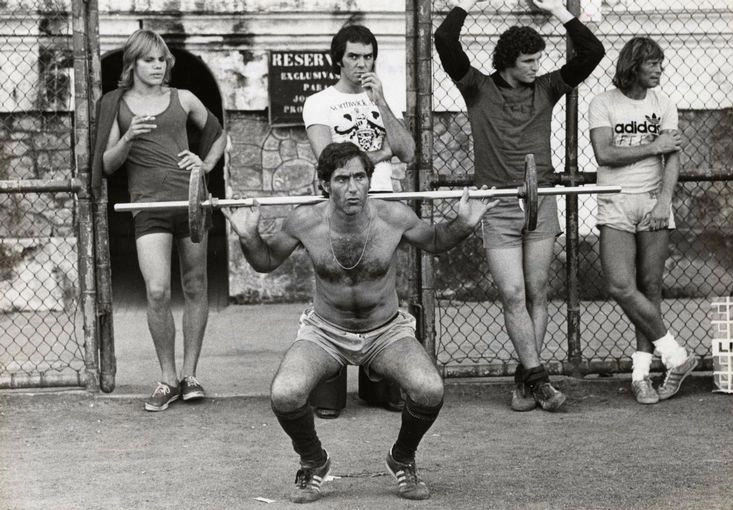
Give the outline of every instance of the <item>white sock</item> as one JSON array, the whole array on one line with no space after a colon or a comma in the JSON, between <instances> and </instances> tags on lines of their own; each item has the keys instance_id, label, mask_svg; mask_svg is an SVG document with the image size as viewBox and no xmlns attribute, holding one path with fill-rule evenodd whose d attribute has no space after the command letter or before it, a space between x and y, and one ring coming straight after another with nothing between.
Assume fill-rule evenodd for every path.
<instances>
[{"instance_id":1,"label":"white sock","mask_svg":"<svg viewBox=\"0 0 733 510\"><path fill-rule=\"evenodd\" d=\"M687 352L685 348L679 345L672 335L668 332L664 337L652 342L655 347L655 351L661 358L662 362L666 368L676 367L684 363L687 357Z\"/></svg>"},{"instance_id":2,"label":"white sock","mask_svg":"<svg viewBox=\"0 0 733 510\"><path fill-rule=\"evenodd\" d=\"M637 351L632 354L632 381L642 381L645 377L649 376L650 368L653 358L653 354L641 351Z\"/></svg>"}]
</instances>

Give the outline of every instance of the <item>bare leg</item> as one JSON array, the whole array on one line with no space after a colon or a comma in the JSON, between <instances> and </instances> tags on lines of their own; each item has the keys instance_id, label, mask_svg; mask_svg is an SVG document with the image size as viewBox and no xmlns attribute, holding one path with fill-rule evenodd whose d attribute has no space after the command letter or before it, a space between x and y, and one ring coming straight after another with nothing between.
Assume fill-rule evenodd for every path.
<instances>
[{"instance_id":1,"label":"bare leg","mask_svg":"<svg viewBox=\"0 0 733 510\"><path fill-rule=\"evenodd\" d=\"M195 376L208 317L207 244L208 237L204 236L200 243L193 243L189 237L178 239L177 243L181 272L181 281L184 300L184 310L182 320L182 326L184 346L184 356L181 377Z\"/></svg>"},{"instance_id":2,"label":"bare leg","mask_svg":"<svg viewBox=\"0 0 733 510\"><path fill-rule=\"evenodd\" d=\"M642 293L637 287L636 269L637 247L635 234L601 226L600 253L603 270L607 279L609 292L614 299L618 303L639 332L647 339L658 339L666 335L667 331L660 314L659 307Z\"/></svg>"},{"instance_id":3,"label":"bare leg","mask_svg":"<svg viewBox=\"0 0 733 510\"><path fill-rule=\"evenodd\" d=\"M523 260L525 287L527 307L534 329L537 355L541 354L548 321L548 315L547 302L549 271L553 256L555 237L524 244Z\"/></svg>"},{"instance_id":4,"label":"bare leg","mask_svg":"<svg viewBox=\"0 0 733 510\"><path fill-rule=\"evenodd\" d=\"M666 259L668 255L669 239L669 231L665 230L642 232L637 233L636 238L637 253L636 258L636 275L637 287L655 307L657 313L661 320L662 281ZM654 346L651 342L660 337L648 339L637 328L637 350L650 353L654 352Z\"/></svg>"},{"instance_id":5,"label":"bare leg","mask_svg":"<svg viewBox=\"0 0 733 510\"><path fill-rule=\"evenodd\" d=\"M486 250L489 269L496 284L503 304L503 310L507 331L523 367L527 369L539 366L540 362L535 335L535 326L528 310L525 292L525 277L523 265L523 251L521 247L516 248L494 249Z\"/></svg>"},{"instance_id":6,"label":"bare leg","mask_svg":"<svg viewBox=\"0 0 733 510\"><path fill-rule=\"evenodd\" d=\"M172 235L165 233L151 233L139 237L136 241L139 265L146 286L147 302L147 317L148 325L154 344L162 373L162 382L175 387L178 383L175 364L175 327L170 304L170 286Z\"/></svg>"}]
</instances>

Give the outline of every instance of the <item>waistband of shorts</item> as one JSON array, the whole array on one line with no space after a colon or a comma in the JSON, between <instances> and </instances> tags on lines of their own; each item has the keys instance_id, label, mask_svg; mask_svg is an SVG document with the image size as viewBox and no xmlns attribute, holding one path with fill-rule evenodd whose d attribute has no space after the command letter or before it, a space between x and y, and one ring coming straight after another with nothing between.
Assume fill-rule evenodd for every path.
<instances>
[{"instance_id":1,"label":"waistband of shorts","mask_svg":"<svg viewBox=\"0 0 733 510\"><path fill-rule=\"evenodd\" d=\"M336 329L347 333L358 334L365 334L372 333L387 326L396 320L400 316L400 312L398 309L393 316L386 321L380 325L370 329L366 330L349 330L331 322L325 319L316 313L316 311L312 309L312 313L321 321L331 327Z\"/></svg>"}]
</instances>

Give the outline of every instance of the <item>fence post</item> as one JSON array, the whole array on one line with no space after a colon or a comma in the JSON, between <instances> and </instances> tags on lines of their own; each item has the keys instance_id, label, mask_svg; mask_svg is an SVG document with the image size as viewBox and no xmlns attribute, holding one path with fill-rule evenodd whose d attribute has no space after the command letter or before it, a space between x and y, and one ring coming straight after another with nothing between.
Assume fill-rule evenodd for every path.
<instances>
[{"instance_id":1,"label":"fence post","mask_svg":"<svg viewBox=\"0 0 733 510\"><path fill-rule=\"evenodd\" d=\"M416 155L418 176L418 190L429 190L433 174L432 158L433 147L432 130L432 26L432 0L416 0L416 12L417 36L416 47L417 123L417 151ZM422 310L421 332L423 345L430 356L436 361L435 300L433 285L434 276L433 267L433 255L423 252L418 266L420 273L420 302ZM423 218L433 218L433 206L432 201L419 202L418 215Z\"/></svg>"},{"instance_id":2,"label":"fence post","mask_svg":"<svg viewBox=\"0 0 733 510\"><path fill-rule=\"evenodd\" d=\"M80 297L82 306L85 353L85 370L84 381L87 391L99 391L98 335L96 301L95 263L91 199L90 151L88 93L88 77L86 33L87 27L85 5L83 0L72 0L72 11L74 75L74 145L73 150L76 176L82 183L77 195L78 218L78 247Z\"/></svg>"},{"instance_id":3,"label":"fence post","mask_svg":"<svg viewBox=\"0 0 733 510\"><path fill-rule=\"evenodd\" d=\"M112 293L111 284L111 266L109 248L109 236L107 214L107 181L103 178L99 196L93 196L93 211L97 298L97 310L99 334L100 374L100 388L106 393L112 392L115 386L116 362L114 350ZM86 0L87 10L87 53L89 69L88 75L90 80L88 97L90 126L90 132L96 132L96 104L101 95L101 65L99 51L98 0Z\"/></svg>"},{"instance_id":4,"label":"fence post","mask_svg":"<svg viewBox=\"0 0 733 510\"><path fill-rule=\"evenodd\" d=\"M580 367L582 356L580 341L579 271L579 234L578 195L566 195L566 239L567 323L568 357L568 369L563 371L575 377L583 376ZM565 171L569 186L575 186L578 172L578 92L576 86L566 97L566 116ZM580 12L580 0L567 0L567 9L577 17ZM566 45L567 59L573 58L574 50L572 41L566 36Z\"/></svg>"}]
</instances>

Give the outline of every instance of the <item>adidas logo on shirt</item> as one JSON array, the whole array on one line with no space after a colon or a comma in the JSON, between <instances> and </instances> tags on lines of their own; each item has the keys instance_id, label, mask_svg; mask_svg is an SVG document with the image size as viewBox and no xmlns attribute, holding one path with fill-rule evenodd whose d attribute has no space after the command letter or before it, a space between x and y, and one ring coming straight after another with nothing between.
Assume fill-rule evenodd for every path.
<instances>
[{"instance_id":1,"label":"adidas logo on shirt","mask_svg":"<svg viewBox=\"0 0 733 510\"><path fill-rule=\"evenodd\" d=\"M636 133L645 134L659 134L661 119L655 114L653 112L651 116L647 115L645 116L646 120L644 123L638 123L634 121L627 123L619 123L614 126L614 133L621 134L638 134Z\"/></svg>"}]
</instances>

